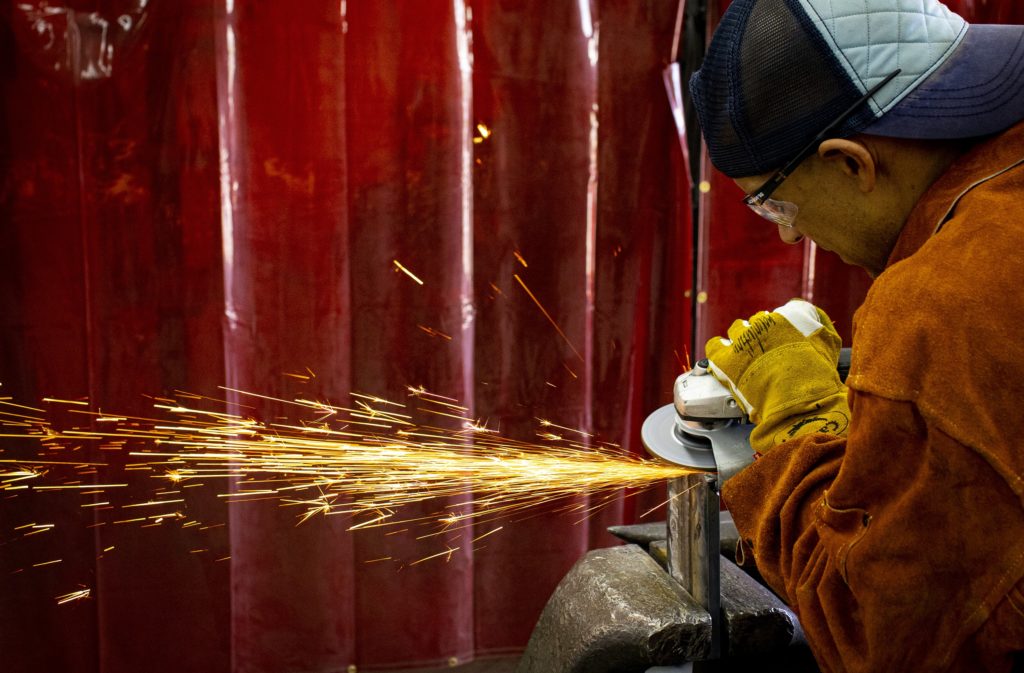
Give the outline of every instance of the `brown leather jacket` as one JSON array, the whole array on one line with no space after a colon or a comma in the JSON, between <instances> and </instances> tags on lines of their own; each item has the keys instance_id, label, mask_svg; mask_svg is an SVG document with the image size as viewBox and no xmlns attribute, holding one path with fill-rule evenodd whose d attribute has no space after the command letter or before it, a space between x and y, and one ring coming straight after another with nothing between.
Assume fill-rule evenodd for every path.
<instances>
[{"instance_id":1,"label":"brown leather jacket","mask_svg":"<svg viewBox=\"0 0 1024 673\"><path fill-rule=\"evenodd\" d=\"M982 143L956 162L927 192L908 219L884 272L876 280L854 320L853 361L848 384L852 420L848 437L810 436L774 449L727 483L723 493L747 547L767 581L797 611L822 670L830 672L1009 671L1024 647L1024 333L1018 323L1024 320L1024 123Z\"/></svg>"}]
</instances>

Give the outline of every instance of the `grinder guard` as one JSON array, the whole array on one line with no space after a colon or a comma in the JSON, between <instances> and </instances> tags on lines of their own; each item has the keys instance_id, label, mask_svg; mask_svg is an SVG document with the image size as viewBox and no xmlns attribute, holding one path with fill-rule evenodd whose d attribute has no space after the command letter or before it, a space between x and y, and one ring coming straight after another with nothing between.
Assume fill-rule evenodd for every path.
<instances>
[{"instance_id":1,"label":"grinder guard","mask_svg":"<svg viewBox=\"0 0 1024 673\"><path fill-rule=\"evenodd\" d=\"M678 377L674 386L674 403L656 410L644 422L641 433L643 442L650 453L671 463L706 471L717 471L719 485L752 462L754 454L749 442L749 434L753 428L726 388L707 372L707 361L700 361L694 369Z\"/></svg>"}]
</instances>

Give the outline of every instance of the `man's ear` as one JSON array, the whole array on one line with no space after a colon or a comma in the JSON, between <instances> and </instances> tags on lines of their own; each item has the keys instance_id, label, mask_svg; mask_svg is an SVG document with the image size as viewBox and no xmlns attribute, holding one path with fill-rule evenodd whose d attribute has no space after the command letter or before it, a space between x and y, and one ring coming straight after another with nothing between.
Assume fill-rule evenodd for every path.
<instances>
[{"instance_id":1,"label":"man's ear","mask_svg":"<svg viewBox=\"0 0 1024 673\"><path fill-rule=\"evenodd\" d=\"M818 153L819 157L835 167L848 177L855 179L861 192L867 193L872 191L876 186L877 168L876 161L867 147L861 143L847 139L829 139L819 144Z\"/></svg>"}]
</instances>

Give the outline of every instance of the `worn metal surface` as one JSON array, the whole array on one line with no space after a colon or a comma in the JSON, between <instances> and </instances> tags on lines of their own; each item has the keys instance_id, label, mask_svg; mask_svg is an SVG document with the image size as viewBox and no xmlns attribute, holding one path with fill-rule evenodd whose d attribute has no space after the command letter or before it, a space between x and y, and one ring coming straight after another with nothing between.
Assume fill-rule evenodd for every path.
<instances>
[{"instance_id":1,"label":"worn metal surface","mask_svg":"<svg viewBox=\"0 0 1024 673\"><path fill-rule=\"evenodd\" d=\"M646 670L645 666L674 664L705 659L710 651L710 616L650 557L659 555L667 561L667 540L652 541L648 556L635 545L593 551L574 567L559 586L542 615L516 673L627 673ZM813 672L817 669L796 617L775 595L725 557L719 558L721 577L722 657L719 661L720 671ZM672 619L680 622L673 628Z\"/></svg>"},{"instance_id":2,"label":"worn metal surface","mask_svg":"<svg viewBox=\"0 0 1024 673\"><path fill-rule=\"evenodd\" d=\"M797 617L777 596L724 555L720 559L720 582L723 631L722 655L729 658L769 654L800 645L804 640ZM667 563L667 540L657 540L651 543L648 552L654 560L664 567Z\"/></svg>"},{"instance_id":3,"label":"worn metal surface","mask_svg":"<svg viewBox=\"0 0 1024 673\"><path fill-rule=\"evenodd\" d=\"M708 658L717 658L720 654L720 619L719 526L720 501L715 485L716 477L708 474L694 474L668 481L668 573L711 615L712 625L711 641Z\"/></svg>"},{"instance_id":4,"label":"worn metal surface","mask_svg":"<svg viewBox=\"0 0 1024 673\"><path fill-rule=\"evenodd\" d=\"M611 526L607 528L608 532L626 542L636 544L646 549L651 542L667 539L667 521L660 521L651 523Z\"/></svg>"},{"instance_id":5,"label":"worn metal surface","mask_svg":"<svg viewBox=\"0 0 1024 673\"><path fill-rule=\"evenodd\" d=\"M668 545L667 540L658 540L651 543L649 547L648 552L657 563L668 573Z\"/></svg>"},{"instance_id":6,"label":"worn metal surface","mask_svg":"<svg viewBox=\"0 0 1024 673\"><path fill-rule=\"evenodd\" d=\"M709 615L637 545L592 550L572 568L556 589L540 617L517 669L517 673L623 673L642 672L652 666L706 658L710 647L711 624Z\"/></svg>"},{"instance_id":7,"label":"worn metal surface","mask_svg":"<svg viewBox=\"0 0 1024 673\"><path fill-rule=\"evenodd\" d=\"M740 537L731 513L727 510L723 510L720 514L719 527L719 547L722 553L729 558L735 559L736 549Z\"/></svg>"},{"instance_id":8,"label":"worn metal surface","mask_svg":"<svg viewBox=\"0 0 1024 673\"><path fill-rule=\"evenodd\" d=\"M651 544L661 542L663 548L667 539L667 521L640 524L611 526L607 528L608 532L625 542L639 545L655 555L651 548ZM739 537L736 527L730 512L723 510L720 514L720 548L723 554L730 558L734 558L735 550Z\"/></svg>"},{"instance_id":9,"label":"worn metal surface","mask_svg":"<svg viewBox=\"0 0 1024 673\"><path fill-rule=\"evenodd\" d=\"M763 655L782 651L791 645L798 627L797 618L781 600L725 557L720 557L721 579L721 605L724 625L723 634L726 652L731 656Z\"/></svg>"}]
</instances>

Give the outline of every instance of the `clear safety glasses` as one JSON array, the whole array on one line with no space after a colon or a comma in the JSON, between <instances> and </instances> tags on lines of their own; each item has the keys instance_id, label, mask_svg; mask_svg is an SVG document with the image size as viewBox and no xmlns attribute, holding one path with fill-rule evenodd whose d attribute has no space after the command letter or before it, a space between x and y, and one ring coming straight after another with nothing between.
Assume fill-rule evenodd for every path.
<instances>
[{"instance_id":1,"label":"clear safety glasses","mask_svg":"<svg viewBox=\"0 0 1024 673\"><path fill-rule=\"evenodd\" d=\"M849 118L856 110L900 73L902 69L897 69L869 90L823 130L790 161L773 175L755 191L745 196L744 203L759 216L782 227L793 227L799 210L796 204L770 198L772 194L804 160L816 152L819 145Z\"/></svg>"}]
</instances>

